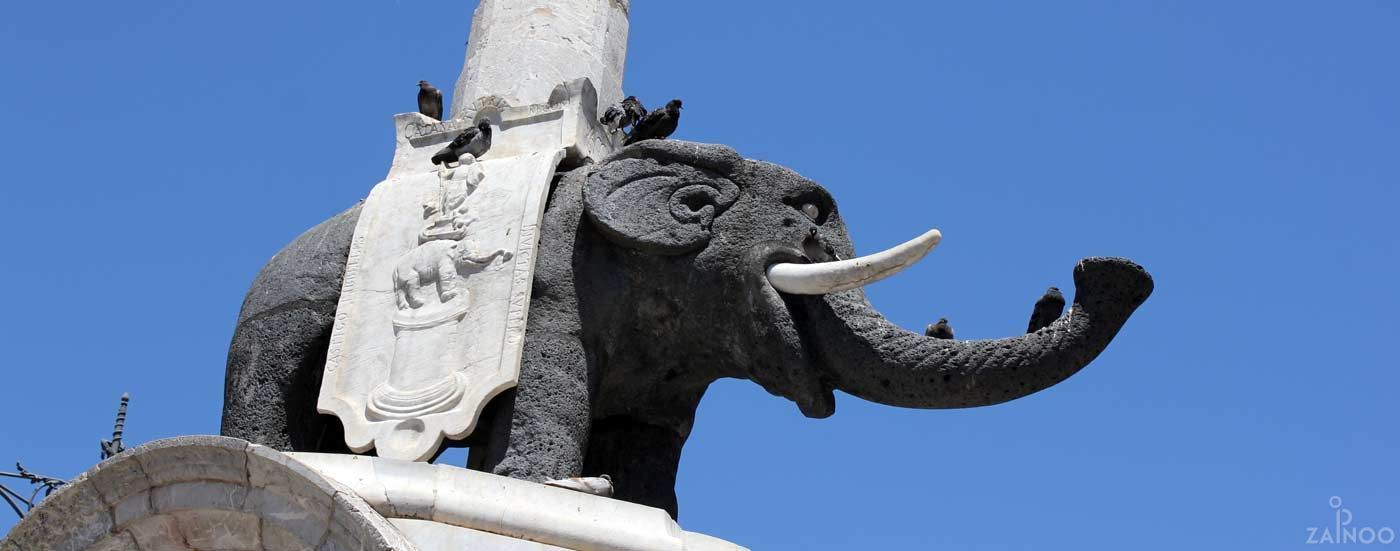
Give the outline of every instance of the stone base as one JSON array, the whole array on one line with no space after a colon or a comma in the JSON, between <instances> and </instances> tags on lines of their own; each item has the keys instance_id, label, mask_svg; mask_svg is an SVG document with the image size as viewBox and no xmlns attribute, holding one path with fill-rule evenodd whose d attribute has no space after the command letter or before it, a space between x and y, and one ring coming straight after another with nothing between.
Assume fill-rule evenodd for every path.
<instances>
[{"instance_id":1,"label":"stone base","mask_svg":"<svg viewBox=\"0 0 1400 551\"><path fill-rule=\"evenodd\" d=\"M408 519L390 519L391 523L423 550L433 549L452 550L464 549L494 551L564 551L564 548L450 525L431 521Z\"/></svg>"},{"instance_id":2,"label":"stone base","mask_svg":"<svg viewBox=\"0 0 1400 551\"><path fill-rule=\"evenodd\" d=\"M472 542L481 545L500 539L484 539L482 532L540 546L479 547L484 549L660 551L741 551L744 547L701 534L683 531L664 510L452 466L403 461L374 457L338 454L290 453L291 457L354 491L377 511L401 529L425 551L436 550L441 541L461 549L460 542ZM421 522L404 523L405 518Z\"/></svg>"},{"instance_id":3,"label":"stone base","mask_svg":"<svg viewBox=\"0 0 1400 551\"><path fill-rule=\"evenodd\" d=\"M466 549L509 551L618 550L736 551L744 548L700 534L684 532L662 510L460 468L352 455L285 453L238 439L214 436L188 436L155 441L105 460L41 502L0 543L0 551L78 550L129 551L216 549L234 551L289 550L440 551Z\"/></svg>"},{"instance_id":4,"label":"stone base","mask_svg":"<svg viewBox=\"0 0 1400 551\"><path fill-rule=\"evenodd\" d=\"M41 502L0 543L0 551L76 550L129 551L217 549L230 551L289 550L417 550L405 536L353 492L276 450L233 438L213 436L187 436L156 441L115 456L90 469Z\"/></svg>"}]
</instances>

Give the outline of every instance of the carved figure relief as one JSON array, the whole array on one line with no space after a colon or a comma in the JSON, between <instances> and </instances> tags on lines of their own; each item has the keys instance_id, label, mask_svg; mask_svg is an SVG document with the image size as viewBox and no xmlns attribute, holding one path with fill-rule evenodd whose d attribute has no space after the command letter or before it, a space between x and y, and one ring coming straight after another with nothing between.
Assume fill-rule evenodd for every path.
<instances>
[{"instance_id":1,"label":"carved figure relief","mask_svg":"<svg viewBox=\"0 0 1400 551\"><path fill-rule=\"evenodd\" d=\"M445 438L460 439L471 433L486 402L518 381L540 218L560 151L479 161L469 153L434 169L393 177L376 186L363 206L351 245L317 406L320 411L338 416L345 429L345 445L358 453L374 449L380 457L421 461L434 456Z\"/></svg>"},{"instance_id":2,"label":"carved figure relief","mask_svg":"<svg viewBox=\"0 0 1400 551\"><path fill-rule=\"evenodd\" d=\"M463 155L459 168L439 170L439 194L423 206L424 224L418 238L419 244L400 256L392 274L397 310L392 318L395 340L388 380L375 387L366 406L366 417L373 420L407 419L450 409L459 402L467 385L466 375L455 368L466 363L465 350L474 343L464 342L468 332L459 327L470 307L467 278L486 269L497 259L509 261L513 254L503 248L477 255L477 248L467 237L469 226L475 221L468 211L467 200L485 176L472 155Z\"/></svg>"},{"instance_id":3,"label":"carved figure relief","mask_svg":"<svg viewBox=\"0 0 1400 551\"><path fill-rule=\"evenodd\" d=\"M414 317L420 316L418 310L435 302L440 305L446 306L465 292L465 279L472 273L478 272L485 268L495 259L509 260L512 254L501 248L483 256L474 256L472 243L465 239L456 241L441 239L423 243L403 256L393 274L399 313ZM466 301L457 301L462 305Z\"/></svg>"}]
</instances>

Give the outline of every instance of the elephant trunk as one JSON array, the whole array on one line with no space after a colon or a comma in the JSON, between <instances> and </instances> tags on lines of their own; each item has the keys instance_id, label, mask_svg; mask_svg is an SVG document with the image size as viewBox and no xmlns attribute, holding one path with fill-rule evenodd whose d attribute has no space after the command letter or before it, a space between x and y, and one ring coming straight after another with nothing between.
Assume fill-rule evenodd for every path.
<instances>
[{"instance_id":1,"label":"elephant trunk","mask_svg":"<svg viewBox=\"0 0 1400 551\"><path fill-rule=\"evenodd\" d=\"M1051 386L1071 376L1101 353L1136 308L1144 302L1154 287L1151 277L1140 265L1120 258L1089 258L1081 261L1074 270L1076 295L1069 311L1049 326L1035 332L1016 337L993 340L965 341L935 339L910 332L889 322L869 304L861 290L855 289L818 297L788 297L789 301L806 302L800 310L813 319L806 320L825 377L834 387L864 399L888 405L916 408L959 408L991 405L1019 398Z\"/></svg>"}]
</instances>

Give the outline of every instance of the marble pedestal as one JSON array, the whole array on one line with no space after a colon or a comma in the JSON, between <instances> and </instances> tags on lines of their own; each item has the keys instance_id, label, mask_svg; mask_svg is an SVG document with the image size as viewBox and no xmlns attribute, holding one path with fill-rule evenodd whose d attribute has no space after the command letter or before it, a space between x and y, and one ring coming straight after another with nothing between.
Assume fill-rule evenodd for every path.
<instances>
[{"instance_id":1,"label":"marble pedestal","mask_svg":"<svg viewBox=\"0 0 1400 551\"><path fill-rule=\"evenodd\" d=\"M456 467L363 456L335 454L293 453L286 454L354 491L423 550L468 548L479 549L653 551L740 551L744 547L702 534L684 531L664 510L622 501Z\"/></svg>"},{"instance_id":2,"label":"marble pedestal","mask_svg":"<svg viewBox=\"0 0 1400 551\"><path fill-rule=\"evenodd\" d=\"M161 550L292 551L445 551L463 549L491 551L615 550L738 551L740 546L701 534L683 531L663 510L455 467L362 456L299 453L287 454L238 439L214 436L190 436L155 441L105 460L44 500L0 542L0 551L86 550L99 551L146 551Z\"/></svg>"}]
</instances>

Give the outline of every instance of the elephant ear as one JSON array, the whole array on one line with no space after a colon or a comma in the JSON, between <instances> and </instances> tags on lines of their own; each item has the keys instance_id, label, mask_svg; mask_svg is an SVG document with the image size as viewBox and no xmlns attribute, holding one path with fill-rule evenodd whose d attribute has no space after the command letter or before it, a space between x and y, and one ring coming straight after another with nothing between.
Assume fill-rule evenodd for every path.
<instances>
[{"instance_id":1,"label":"elephant ear","mask_svg":"<svg viewBox=\"0 0 1400 551\"><path fill-rule=\"evenodd\" d=\"M743 158L726 146L667 140L645 140L624 149L606 159L588 176L583 192L586 213L595 226L611 240L620 245L652 254L679 255L704 247L709 242L711 223L738 199L739 187L727 177L741 168Z\"/></svg>"}]
</instances>

